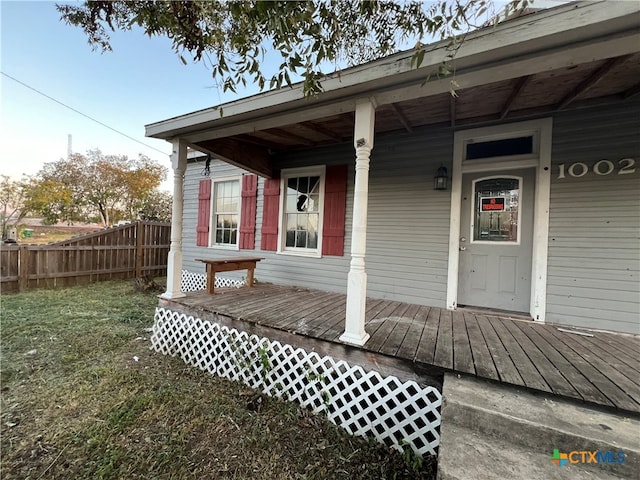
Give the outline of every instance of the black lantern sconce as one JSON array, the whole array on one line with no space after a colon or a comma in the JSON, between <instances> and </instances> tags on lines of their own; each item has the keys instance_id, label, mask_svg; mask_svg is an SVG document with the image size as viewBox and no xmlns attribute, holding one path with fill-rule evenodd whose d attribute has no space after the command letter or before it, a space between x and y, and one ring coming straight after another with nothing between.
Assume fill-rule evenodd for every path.
<instances>
[{"instance_id":1,"label":"black lantern sconce","mask_svg":"<svg viewBox=\"0 0 640 480\"><path fill-rule=\"evenodd\" d=\"M448 182L448 175L446 167L440 166L437 171L436 175L434 177L434 190L447 190Z\"/></svg>"}]
</instances>

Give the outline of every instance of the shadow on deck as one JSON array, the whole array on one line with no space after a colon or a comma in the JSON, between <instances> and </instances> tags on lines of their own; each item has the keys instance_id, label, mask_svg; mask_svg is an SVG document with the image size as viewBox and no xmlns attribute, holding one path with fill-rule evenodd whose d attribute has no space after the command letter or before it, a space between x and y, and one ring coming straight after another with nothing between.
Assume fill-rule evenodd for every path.
<instances>
[{"instance_id":1,"label":"shadow on deck","mask_svg":"<svg viewBox=\"0 0 640 480\"><path fill-rule=\"evenodd\" d=\"M561 331L556 325L546 325L524 320L461 310L454 311L387 300L366 299L366 330L372 336L363 347L353 347L342 344L338 337L343 333L346 295L299 288L260 284L250 289L217 289L215 295L194 291L181 298L159 301L162 307L291 344L377 370L381 373L418 381L440 379L445 371L465 374L630 412L640 413L640 338L630 335L591 331L584 334Z\"/></svg>"}]
</instances>

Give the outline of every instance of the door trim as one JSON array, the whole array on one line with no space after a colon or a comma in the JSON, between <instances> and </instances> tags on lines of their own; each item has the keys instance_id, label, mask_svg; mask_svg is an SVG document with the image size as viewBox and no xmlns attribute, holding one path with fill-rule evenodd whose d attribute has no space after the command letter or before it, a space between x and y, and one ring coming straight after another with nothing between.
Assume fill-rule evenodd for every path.
<instances>
[{"instance_id":1,"label":"door trim","mask_svg":"<svg viewBox=\"0 0 640 480\"><path fill-rule=\"evenodd\" d=\"M457 309L460 224L462 181L462 173L495 172L532 167L536 168L534 200L534 215L530 307L530 314L533 320L545 322L546 307L549 215L551 167L552 129L552 118L536 120L459 131L454 133L449 243L447 291L446 307L452 310ZM495 140L516 137L525 135L534 135L533 154L514 157L503 157L485 160L464 161L465 146L471 140Z\"/></svg>"}]
</instances>

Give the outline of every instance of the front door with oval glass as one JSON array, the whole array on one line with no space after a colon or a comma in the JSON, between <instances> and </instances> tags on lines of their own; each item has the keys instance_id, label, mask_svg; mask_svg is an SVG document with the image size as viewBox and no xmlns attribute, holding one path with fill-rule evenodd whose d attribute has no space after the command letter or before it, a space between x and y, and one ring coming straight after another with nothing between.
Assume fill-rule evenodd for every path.
<instances>
[{"instance_id":1,"label":"front door with oval glass","mask_svg":"<svg viewBox=\"0 0 640 480\"><path fill-rule=\"evenodd\" d=\"M458 305L484 307L528 313L530 309L534 191L535 169L513 171L503 175L484 173L463 175L459 253Z\"/></svg>"}]
</instances>

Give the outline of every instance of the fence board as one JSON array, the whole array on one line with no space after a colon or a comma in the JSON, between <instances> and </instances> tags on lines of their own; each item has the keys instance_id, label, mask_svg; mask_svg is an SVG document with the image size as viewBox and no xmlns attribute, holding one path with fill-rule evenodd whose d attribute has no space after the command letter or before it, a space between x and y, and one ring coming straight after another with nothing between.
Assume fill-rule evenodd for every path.
<instances>
[{"instance_id":1,"label":"fence board","mask_svg":"<svg viewBox=\"0 0 640 480\"><path fill-rule=\"evenodd\" d=\"M139 222L104 230L47 245L0 245L0 288L3 292L20 291L35 288L52 288L90 283L103 280L132 278L146 274L153 276L166 276L167 260L170 242L170 225L156 222Z\"/></svg>"}]
</instances>

